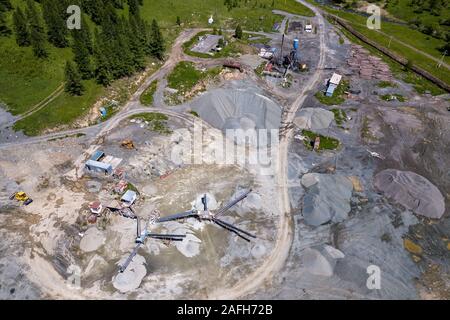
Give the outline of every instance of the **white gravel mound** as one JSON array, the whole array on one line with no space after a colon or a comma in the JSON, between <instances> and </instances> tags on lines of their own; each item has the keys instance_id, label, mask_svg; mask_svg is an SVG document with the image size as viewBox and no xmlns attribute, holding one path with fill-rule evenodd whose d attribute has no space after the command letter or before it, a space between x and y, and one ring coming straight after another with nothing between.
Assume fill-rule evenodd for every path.
<instances>
[{"instance_id":1,"label":"white gravel mound","mask_svg":"<svg viewBox=\"0 0 450 320\"><path fill-rule=\"evenodd\" d=\"M300 110L299 115L294 120L294 124L301 129L316 130L324 129L329 127L331 123L334 119L334 115L333 112L327 110L322 108L305 108Z\"/></svg>"},{"instance_id":2,"label":"white gravel mound","mask_svg":"<svg viewBox=\"0 0 450 320\"><path fill-rule=\"evenodd\" d=\"M390 169L379 172L375 177L374 182L375 187L386 195L390 199L419 215L435 219L440 219L445 211L445 203L444 198L438 188L425 178L413 172L407 171L402 171Z\"/></svg>"},{"instance_id":3,"label":"white gravel mound","mask_svg":"<svg viewBox=\"0 0 450 320\"><path fill-rule=\"evenodd\" d=\"M118 273L112 279L114 287L121 292L124 293L137 289L140 285L142 280L145 276L147 272L145 265L145 257L138 255L136 255L123 273ZM120 262L121 265L128 257L128 254Z\"/></svg>"},{"instance_id":4,"label":"white gravel mound","mask_svg":"<svg viewBox=\"0 0 450 320\"><path fill-rule=\"evenodd\" d=\"M330 221L335 222L340 222L346 219L351 210L350 199L352 195L353 187L352 182L347 178L343 176L335 175L312 173L304 175L301 180L302 184L307 190L303 200L303 216L307 225L318 226L326 223Z\"/></svg>"},{"instance_id":5,"label":"white gravel mound","mask_svg":"<svg viewBox=\"0 0 450 320\"><path fill-rule=\"evenodd\" d=\"M80 242L80 249L85 252L90 252L95 251L105 244L106 239L103 233L95 227L90 227L86 232Z\"/></svg>"}]
</instances>

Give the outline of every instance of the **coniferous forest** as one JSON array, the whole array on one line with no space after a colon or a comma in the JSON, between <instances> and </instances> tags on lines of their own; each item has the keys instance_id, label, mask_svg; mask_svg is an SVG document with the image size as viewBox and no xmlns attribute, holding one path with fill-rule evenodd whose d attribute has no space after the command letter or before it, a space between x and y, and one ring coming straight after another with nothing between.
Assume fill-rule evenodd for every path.
<instances>
[{"instance_id":1,"label":"coniferous forest","mask_svg":"<svg viewBox=\"0 0 450 320\"><path fill-rule=\"evenodd\" d=\"M26 0L25 8L18 7L14 9L9 0L0 0L0 33L14 36L17 44L22 47L31 46L36 57L44 59L48 57L48 47L53 46L57 48L71 47L74 56L73 61L68 61L68 66L74 65L74 68L66 68L66 82L74 87L66 86L66 91L75 95L82 94L81 86L81 80L95 79L98 83L107 86L114 80L130 75L145 68L146 57L151 56L162 60L165 51L164 40L157 22L153 20L150 24L143 20L140 13L141 0ZM67 8L74 4L82 8L81 29L70 30L67 26L68 13ZM3 12L13 10L13 30L9 29L3 19ZM124 9L125 4L129 6L128 15L120 15L117 9ZM35 2L41 3L42 11L38 8Z\"/></svg>"}]
</instances>

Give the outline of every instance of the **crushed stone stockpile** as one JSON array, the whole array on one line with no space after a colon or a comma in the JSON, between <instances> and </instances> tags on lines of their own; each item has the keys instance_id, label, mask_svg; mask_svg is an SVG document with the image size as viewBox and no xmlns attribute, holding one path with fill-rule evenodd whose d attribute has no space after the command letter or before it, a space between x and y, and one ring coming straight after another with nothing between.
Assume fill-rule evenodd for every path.
<instances>
[{"instance_id":1,"label":"crushed stone stockpile","mask_svg":"<svg viewBox=\"0 0 450 320\"><path fill-rule=\"evenodd\" d=\"M304 250L301 256L301 260L305 269L311 274L320 276L329 277L333 275L335 266L338 259L342 259L346 256L342 252L335 248L325 244L322 248L308 248Z\"/></svg>"},{"instance_id":2,"label":"crushed stone stockpile","mask_svg":"<svg viewBox=\"0 0 450 320\"><path fill-rule=\"evenodd\" d=\"M206 121L213 126L224 131L228 129L241 129L245 130L254 129L275 129L279 127L281 119L281 107L273 101L266 97L250 90L232 89L216 89L206 93L193 103L192 109L198 113L202 119Z\"/></svg>"},{"instance_id":3,"label":"crushed stone stockpile","mask_svg":"<svg viewBox=\"0 0 450 320\"><path fill-rule=\"evenodd\" d=\"M335 175L312 173L308 173L303 176L301 180L302 185L306 188L306 193L303 199L303 216L306 224L314 226L318 226L326 223L330 221L335 222L340 222L346 219L351 210L350 201L352 195L353 187L352 182L347 178L343 176Z\"/></svg>"},{"instance_id":4,"label":"crushed stone stockpile","mask_svg":"<svg viewBox=\"0 0 450 320\"><path fill-rule=\"evenodd\" d=\"M374 182L375 187L382 192L389 198L417 214L430 218L438 219L441 218L445 211L445 205L444 198L438 188L425 178L413 172L390 169L379 172L376 176Z\"/></svg>"},{"instance_id":5,"label":"crushed stone stockpile","mask_svg":"<svg viewBox=\"0 0 450 320\"><path fill-rule=\"evenodd\" d=\"M298 116L294 120L294 124L301 129L316 130L325 129L329 127L331 123L334 119L334 115L333 112L327 110L322 108L305 108L300 111Z\"/></svg>"}]
</instances>

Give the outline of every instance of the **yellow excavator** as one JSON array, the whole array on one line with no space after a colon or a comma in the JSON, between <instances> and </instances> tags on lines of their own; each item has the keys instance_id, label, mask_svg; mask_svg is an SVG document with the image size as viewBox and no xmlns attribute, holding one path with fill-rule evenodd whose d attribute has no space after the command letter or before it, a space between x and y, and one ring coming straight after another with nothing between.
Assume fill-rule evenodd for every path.
<instances>
[{"instance_id":1,"label":"yellow excavator","mask_svg":"<svg viewBox=\"0 0 450 320\"><path fill-rule=\"evenodd\" d=\"M34 201L25 193L26 192L20 191L12 194L9 199L12 200L16 199L15 200L24 204L24 205L28 205Z\"/></svg>"}]
</instances>

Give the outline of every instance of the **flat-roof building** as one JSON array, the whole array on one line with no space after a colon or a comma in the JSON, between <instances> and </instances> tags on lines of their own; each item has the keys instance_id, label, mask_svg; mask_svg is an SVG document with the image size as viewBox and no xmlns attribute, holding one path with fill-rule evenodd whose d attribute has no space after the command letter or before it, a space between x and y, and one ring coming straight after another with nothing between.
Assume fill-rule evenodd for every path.
<instances>
[{"instance_id":1,"label":"flat-roof building","mask_svg":"<svg viewBox=\"0 0 450 320\"><path fill-rule=\"evenodd\" d=\"M85 165L85 168L89 171L94 172L107 174L111 174L113 171L112 165L110 164L105 163L97 161L92 160L88 160Z\"/></svg>"}]
</instances>

